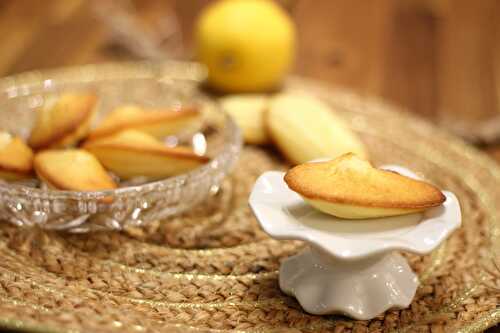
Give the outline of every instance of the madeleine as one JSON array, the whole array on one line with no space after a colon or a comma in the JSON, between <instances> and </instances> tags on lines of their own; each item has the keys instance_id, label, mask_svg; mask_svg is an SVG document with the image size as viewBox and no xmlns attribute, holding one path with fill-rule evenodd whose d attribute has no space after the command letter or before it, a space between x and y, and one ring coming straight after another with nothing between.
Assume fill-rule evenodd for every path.
<instances>
[{"instance_id":1,"label":"madeleine","mask_svg":"<svg viewBox=\"0 0 500 333\"><path fill-rule=\"evenodd\" d=\"M46 102L42 108L37 110L38 113L37 118L29 139L28 144L35 149L41 149L65 147L69 147L74 145L88 134L92 120L96 112L97 96L90 94L67 93Z\"/></svg>"},{"instance_id":2,"label":"madeleine","mask_svg":"<svg viewBox=\"0 0 500 333\"><path fill-rule=\"evenodd\" d=\"M269 142L269 138L264 123L264 116L270 99L266 95L252 94L248 95L232 95L221 98L220 102L223 109L231 116L242 131L242 134L245 142L251 144L265 144Z\"/></svg>"},{"instance_id":3,"label":"madeleine","mask_svg":"<svg viewBox=\"0 0 500 333\"><path fill-rule=\"evenodd\" d=\"M202 114L196 108L185 108L177 110L147 109L132 105L128 105L117 108L108 114L96 128L92 130L89 136L91 140L108 136L127 129L134 129L151 135L156 138L162 138L184 130L193 130L200 126L202 119Z\"/></svg>"},{"instance_id":4,"label":"madeleine","mask_svg":"<svg viewBox=\"0 0 500 333\"><path fill-rule=\"evenodd\" d=\"M289 161L295 164L305 163L314 159L327 158L334 158L348 152L353 152L363 157L367 157L367 153L362 143L342 119L335 115L332 109L320 100L312 96L287 93L278 95L272 99L265 117L269 135L280 151Z\"/></svg>"},{"instance_id":5,"label":"madeleine","mask_svg":"<svg viewBox=\"0 0 500 333\"><path fill-rule=\"evenodd\" d=\"M346 219L361 219L383 217L408 214L421 211L433 207L441 205L445 200L443 193L433 185L398 174L394 172L381 170L372 167L369 162L356 156L352 153L348 153L334 160L326 162L308 163L296 166L287 172L284 179L288 186L303 197L305 201L322 212Z\"/></svg>"},{"instance_id":6,"label":"madeleine","mask_svg":"<svg viewBox=\"0 0 500 333\"><path fill-rule=\"evenodd\" d=\"M33 162L33 153L30 147L29 147L19 138L13 136L6 132L0 131L0 178L9 181L14 181L30 177L32 172Z\"/></svg>"},{"instance_id":7,"label":"madeleine","mask_svg":"<svg viewBox=\"0 0 500 333\"><path fill-rule=\"evenodd\" d=\"M34 162L34 167L39 178L49 185L49 187L61 190L88 191L115 189L117 185L95 157L91 154L84 150L78 149L67 149L63 150L45 150L35 155Z\"/></svg>"},{"instance_id":8,"label":"madeleine","mask_svg":"<svg viewBox=\"0 0 500 333\"><path fill-rule=\"evenodd\" d=\"M84 144L83 148L95 155L105 167L123 179L128 179L142 176L152 179L160 179L186 172L200 166L210 160L206 157L197 155L190 149L185 147L168 147L150 135L137 130L126 130L111 136L89 141Z\"/></svg>"}]
</instances>

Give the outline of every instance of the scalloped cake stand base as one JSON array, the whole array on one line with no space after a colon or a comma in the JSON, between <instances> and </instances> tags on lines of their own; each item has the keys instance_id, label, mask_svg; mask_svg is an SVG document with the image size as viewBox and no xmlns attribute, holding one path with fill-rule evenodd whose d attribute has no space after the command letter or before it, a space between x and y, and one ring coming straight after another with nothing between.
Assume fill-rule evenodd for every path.
<instances>
[{"instance_id":1,"label":"scalloped cake stand base","mask_svg":"<svg viewBox=\"0 0 500 333\"><path fill-rule=\"evenodd\" d=\"M285 260L282 264L280 270L280 288L288 295L295 296L303 308L308 312L319 315L334 313L340 313L359 320L366 320L372 318L390 308L405 308L410 304L415 294L418 284L418 278L413 272L404 258L397 251L355 261L338 260L316 248L310 247L301 253Z\"/></svg>"}]
</instances>

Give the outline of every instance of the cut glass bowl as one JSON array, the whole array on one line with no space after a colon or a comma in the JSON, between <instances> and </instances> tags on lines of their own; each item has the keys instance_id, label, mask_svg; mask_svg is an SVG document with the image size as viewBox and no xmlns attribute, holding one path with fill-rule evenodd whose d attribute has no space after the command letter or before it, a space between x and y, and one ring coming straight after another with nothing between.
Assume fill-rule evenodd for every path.
<instances>
[{"instance_id":1,"label":"cut glass bowl","mask_svg":"<svg viewBox=\"0 0 500 333\"><path fill-rule=\"evenodd\" d=\"M47 97L70 91L92 92L100 96L95 124L108 112L119 105L132 104L148 107L162 107L199 106L204 112L203 129L189 133L181 133L165 139L166 144L174 145L180 143L191 145L195 152L204 153L211 158L209 162L187 173L152 182L139 179L120 183L120 188L113 190L86 192L51 190L35 179L11 183L0 180L0 219L22 226L37 226L48 229L68 229L74 232L82 232L99 229L121 229L127 226L139 226L183 212L198 204L218 190L222 181L235 163L241 147L241 140L238 128L228 115L223 112L214 100L200 92L197 86L202 69L193 63L170 62L160 64L134 63L95 65L46 71L31 72L0 79L0 129L27 139L35 121L36 109L42 106Z\"/></svg>"}]
</instances>

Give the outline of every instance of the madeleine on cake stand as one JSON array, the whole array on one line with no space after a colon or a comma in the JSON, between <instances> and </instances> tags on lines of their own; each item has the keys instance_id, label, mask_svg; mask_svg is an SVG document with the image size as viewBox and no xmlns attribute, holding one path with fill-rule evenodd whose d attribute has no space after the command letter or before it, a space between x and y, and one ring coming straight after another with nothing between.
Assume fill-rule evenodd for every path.
<instances>
[{"instance_id":1,"label":"madeleine on cake stand","mask_svg":"<svg viewBox=\"0 0 500 333\"><path fill-rule=\"evenodd\" d=\"M362 219L410 214L441 205L446 198L439 189L429 183L411 178L391 171L376 169L367 161L350 152L331 161L307 163L296 166L285 174L284 180L291 189L303 197L305 201L322 212L346 219Z\"/></svg>"},{"instance_id":2,"label":"madeleine on cake stand","mask_svg":"<svg viewBox=\"0 0 500 333\"><path fill-rule=\"evenodd\" d=\"M381 193L380 204L373 196L374 190L367 184L391 183L392 176L373 172L369 166L357 162L347 168L352 179L336 176L337 168L327 162L316 167L325 169L311 177L305 170L294 171L288 178L289 188L284 180L285 173L273 171L264 173L256 182L249 199L250 206L262 228L273 238L302 240L309 244L306 250L283 261L280 268L279 284L283 292L296 297L304 310L313 314L342 314L359 320L368 320L392 308L404 308L410 306L418 285L418 279L404 258L397 251L401 250L423 255L433 250L461 225L460 205L455 195L448 191L443 191L444 203L440 191L421 184L416 175L409 170L399 166L388 166L384 172L403 175L414 179L415 183L397 177L396 182L401 185L408 183L410 188L420 189L413 194L417 203L423 197L432 199L424 207L405 206L395 217L392 208L381 204L392 200L406 202L408 198L389 198ZM335 199L342 193L348 198L351 192L361 196L360 190L369 202L377 202L376 206L367 210L360 206L327 207L326 214L304 200L302 196L293 191L291 187L307 194L305 188L297 188L294 181L311 185L308 191L335 193ZM339 177L339 188L330 183L329 177ZM331 215L331 213L345 216L349 219ZM395 195L400 192L399 188L394 190ZM365 171L367 178L361 176ZM357 171L352 171L357 167L361 168ZM352 188L360 185L360 189Z\"/></svg>"}]
</instances>

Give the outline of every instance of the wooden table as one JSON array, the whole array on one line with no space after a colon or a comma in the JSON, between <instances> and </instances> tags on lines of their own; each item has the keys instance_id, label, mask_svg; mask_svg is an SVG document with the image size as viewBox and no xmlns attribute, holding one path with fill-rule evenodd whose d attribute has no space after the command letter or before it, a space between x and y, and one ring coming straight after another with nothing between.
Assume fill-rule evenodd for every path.
<instances>
[{"instance_id":1,"label":"wooden table","mask_svg":"<svg viewBox=\"0 0 500 333\"><path fill-rule=\"evenodd\" d=\"M280 0L297 22L299 42L296 73L350 88L360 94L377 95L440 124L455 125L460 118L467 124L497 116L500 120L500 19L500 2L495 0L470 1L466 0L328 0L311 2L303 0ZM120 1L130 6L110 5L107 1L61 0L42 1L30 0L3 0L0 4L0 76L32 69L139 58L144 55L144 45L135 48L141 51L133 54L116 41L123 41L117 8L132 8L136 25L134 31L141 30L146 34L155 31L177 31L168 51L161 55L167 57L192 58L191 33L194 19L208 1L184 0L166 0ZM500 161L500 148L491 147L488 151Z\"/></svg>"},{"instance_id":2,"label":"wooden table","mask_svg":"<svg viewBox=\"0 0 500 333\"><path fill-rule=\"evenodd\" d=\"M283 4L292 15L297 23L299 40L298 57L295 72L352 89L362 95L377 95L438 123L450 123L458 119L475 120L500 114L500 1L492 0L471 1L467 0L326 0L322 1L282 0ZM36 69L80 64L137 59L148 55L140 47L130 52L130 40L124 39L117 22L110 24L118 16L114 7L101 0L53 0L49 1L25 0L1 0L0 5L0 76ZM164 57L192 58L191 32L194 18L208 1L183 0L126 2L133 10L133 22L146 34L161 31L167 35L174 32ZM500 144L482 148L500 162Z\"/></svg>"}]
</instances>

